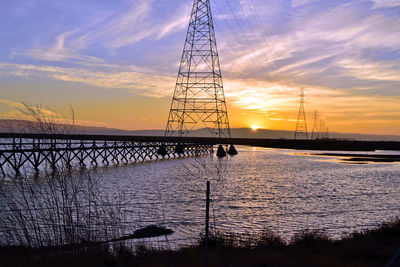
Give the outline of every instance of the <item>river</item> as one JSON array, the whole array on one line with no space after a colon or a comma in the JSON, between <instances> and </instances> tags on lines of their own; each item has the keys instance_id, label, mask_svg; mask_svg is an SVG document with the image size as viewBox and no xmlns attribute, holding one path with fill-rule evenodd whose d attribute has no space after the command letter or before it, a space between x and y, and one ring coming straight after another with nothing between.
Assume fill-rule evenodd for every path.
<instances>
[{"instance_id":1,"label":"river","mask_svg":"<svg viewBox=\"0 0 400 267\"><path fill-rule=\"evenodd\" d=\"M336 157L329 157L310 155L308 151L284 150L238 146L238 155L219 159L215 156L207 156L199 158L185 158L96 169L93 173L102 182L102 190L111 194L122 194L130 203L126 209L128 213L127 230L131 232L139 227L154 224L161 224L173 230L174 234L169 238L180 244L186 244L195 240L204 227L206 179L210 179L212 196L211 215L211 224L218 230L237 234L256 233L267 227L288 240L297 232L303 229L325 229L333 238L338 238L344 233L371 227L400 215L400 163L384 163L350 164ZM377 151L378 155L387 152ZM400 154L392 150L391 154Z\"/></svg>"}]
</instances>

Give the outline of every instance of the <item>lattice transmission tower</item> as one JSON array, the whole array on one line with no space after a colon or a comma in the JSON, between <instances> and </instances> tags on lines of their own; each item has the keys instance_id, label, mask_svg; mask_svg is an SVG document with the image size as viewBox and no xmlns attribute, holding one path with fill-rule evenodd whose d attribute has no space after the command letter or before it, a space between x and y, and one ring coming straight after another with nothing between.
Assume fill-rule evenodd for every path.
<instances>
[{"instance_id":1,"label":"lattice transmission tower","mask_svg":"<svg viewBox=\"0 0 400 267\"><path fill-rule=\"evenodd\" d=\"M194 0L191 16L185 42L173 97L165 133L166 136L173 136L186 137L196 127L204 127L208 129L212 136L222 138L230 138L231 134L230 129L221 73L214 28L210 4L210 0Z\"/></svg>"},{"instance_id":2,"label":"lattice transmission tower","mask_svg":"<svg viewBox=\"0 0 400 267\"><path fill-rule=\"evenodd\" d=\"M304 88L301 88L300 93L300 104L297 121L296 126L295 134L294 135L294 139L308 139L308 135L306 117L304 105L305 102L304 97L305 99Z\"/></svg>"},{"instance_id":3,"label":"lattice transmission tower","mask_svg":"<svg viewBox=\"0 0 400 267\"><path fill-rule=\"evenodd\" d=\"M319 139L320 137L320 131L318 121L319 123L319 113L318 111L314 111L314 122L312 130L311 139Z\"/></svg>"}]
</instances>

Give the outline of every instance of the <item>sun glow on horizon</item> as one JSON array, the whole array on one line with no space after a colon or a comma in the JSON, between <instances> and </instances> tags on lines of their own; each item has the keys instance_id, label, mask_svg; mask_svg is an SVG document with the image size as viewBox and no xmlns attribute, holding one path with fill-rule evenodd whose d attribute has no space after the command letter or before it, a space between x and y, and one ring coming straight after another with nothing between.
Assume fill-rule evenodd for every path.
<instances>
[{"instance_id":1,"label":"sun glow on horizon","mask_svg":"<svg viewBox=\"0 0 400 267\"><path fill-rule=\"evenodd\" d=\"M258 131L256 130L260 129L260 127L256 125L252 125L251 128L253 131Z\"/></svg>"}]
</instances>

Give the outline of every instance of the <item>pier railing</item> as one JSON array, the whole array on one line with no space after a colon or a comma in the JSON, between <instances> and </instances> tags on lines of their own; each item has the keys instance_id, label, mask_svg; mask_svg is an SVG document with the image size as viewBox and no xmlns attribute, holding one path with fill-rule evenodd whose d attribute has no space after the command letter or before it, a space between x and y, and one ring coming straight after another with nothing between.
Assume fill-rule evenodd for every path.
<instances>
[{"instance_id":1,"label":"pier railing","mask_svg":"<svg viewBox=\"0 0 400 267\"><path fill-rule=\"evenodd\" d=\"M173 158L203 155L213 153L213 146L217 144L228 144L290 149L315 150L343 150L350 151L400 150L400 142L392 141L364 141L329 139L305 140L279 139L228 138L190 137L148 136L97 135L59 134L34 134L12 133L0 133L0 175L19 175L21 171L30 170L37 172L46 169L56 169L60 166L69 167L78 165L83 167L91 165L95 166Z\"/></svg>"},{"instance_id":2,"label":"pier railing","mask_svg":"<svg viewBox=\"0 0 400 267\"><path fill-rule=\"evenodd\" d=\"M79 166L82 167L138 162L180 157L199 156L213 153L213 142L201 142L195 143L188 139L177 138L159 137L119 136L95 135L69 135L57 134L58 135L40 134L0 133L0 173L3 177L19 175L22 173L32 172L37 173L44 170L56 170L60 168Z\"/></svg>"}]
</instances>

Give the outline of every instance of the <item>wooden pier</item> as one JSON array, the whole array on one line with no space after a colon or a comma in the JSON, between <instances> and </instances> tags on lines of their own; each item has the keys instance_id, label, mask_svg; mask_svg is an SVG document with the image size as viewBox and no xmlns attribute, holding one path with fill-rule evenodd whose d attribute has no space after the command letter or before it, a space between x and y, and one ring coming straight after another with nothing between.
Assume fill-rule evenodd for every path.
<instances>
[{"instance_id":1,"label":"wooden pier","mask_svg":"<svg viewBox=\"0 0 400 267\"><path fill-rule=\"evenodd\" d=\"M137 162L205 155L213 153L213 146L219 144L227 145L231 144L286 149L315 150L346 151L400 150L400 142L390 141L363 141L330 139L310 140L269 139L233 138L146 136L95 135L78 135L70 134L66 135L60 134L54 135L38 134L0 133L0 176L19 175L22 171L31 170L36 173L42 170L54 170L58 168L78 166L84 167L114 165L124 163Z\"/></svg>"},{"instance_id":2,"label":"wooden pier","mask_svg":"<svg viewBox=\"0 0 400 267\"><path fill-rule=\"evenodd\" d=\"M213 143L202 143L184 142L177 138L163 138L128 136L77 135L18 134L12 133L0 133L0 176L17 176L23 173L37 173L41 171L56 170L60 168L82 167L116 165L124 163L132 163L164 159L205 155L213 153Z\"/></svg>"}]
</instances>

